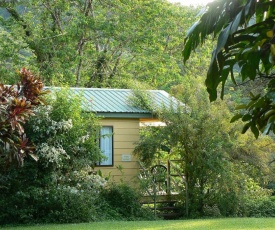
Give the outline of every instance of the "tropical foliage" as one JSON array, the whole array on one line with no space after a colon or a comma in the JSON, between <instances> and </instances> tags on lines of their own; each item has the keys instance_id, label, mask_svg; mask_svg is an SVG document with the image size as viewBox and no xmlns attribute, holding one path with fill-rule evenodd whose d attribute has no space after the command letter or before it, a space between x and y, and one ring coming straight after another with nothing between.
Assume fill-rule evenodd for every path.
<instances>
[{"instance_id":1,"label":"tropical foliage","mask_svg":"<svg viewBox=\"0 0 275 230\"><path fill-rule=\"evenodd\" d=\"M200 83L200 79L186 79L184 81L196 83L196 88L192 87L188 88L184 83L172 88L172 92L185 103L177 107L163 108L159 111L159 118L167 125L162 127L148 127L143 130L143 136L134 151L144 163L145 162L149 167L163 160L177 160L180 165L180 170L184 178L184 202L187 207L186 211L186 215L192 216L207 215L222 216L241 215L247 207L248 200L254 200L259 197L268 199L271 191L266 189L268 182L272 180L269 163L272 158L272 153L275 147L273 139L266 137L261 137L256 142L250 132L245 135L239 135L237 130L241 123L230 124L229 119L232 114L229 109L226 103L222 101L216 101L213 105L208 101L205 89Z\"/></svg>"},{"instance_id":2,"label":"tropical foliage","mask_svg":"<svg viewBox=\"0 0 275 230\"><path fill-rule=\"evenodd\" d=\"M147 127L142 130L142 137L134 151L148 167L163 160L176 159L180 161L178 169L183 175L177 180L185 183L179 187L182 194L182 201L188 217L215 216L274 216L275 163L273 135L262 136L259 131L270 134L273 129L273 32L273 18L272 1L247 1L216 0L208 5L198 21L189 31L184 42L183 36L194 21L199 8L185 7L159 0L143 1L105 0L80 0L74 1L54 0L0 1L0 38L1 42L0 67L0 153L0 224L68 222L86 222L104 220L128 220L153 219L152 212L141 208L137 191L124 184L112 184L93 169L94 165L102 159L98 143L100 126L98 118L93 114L84 113L82 109L87 103L81 95L72 95L68 89L50 88L51 93L42 97L43 83L50 86L110 87L133 88L137 98L133 99L133 105L149 109L153 108L152 101L142 89L164 89L182 102L179 107L163 108L153 113L167 124L162 127ZM18 82L13 72L25 65L42 78L38 78L28 70L24 69L20 72L22 82L18 85L6 86ZM234 117L235 123L228 123L236 102L242 103L243 113ZM212 33L214 40L218 37L208 72L207 61L213 48ZM209 103L207 92L203 85L205 75L207 88L213 103ZM181 52L185 42L184 60L188 62L183 65ZM244 86L240 89L228 81L229 75L235 84ZM243 136L238 130L246 123ZM246 99L247 91L252 91L250 100ZM258 137L256 141L249 129ZM224 100L217 99L219 92Z\"/></svg>"},{"instance_id":3,"label":"tropical foliage","mask_svg":"<svg viewBox=\"0 0 275 230\"><path fill-rule=\"evenodd\" d=\"M34 146L30 142L25 134L24 125L34 114L35 107L44 102L41 97L46 92L42 92L43 84L41 80L36 76L35 76L29 71L25 69L22 69L19 74L20 76L20 83L16 86L14 85L10 86L6 86L0 83L0 141L1 163L3 161L8 165L12 163L15 163L19 165L23 165L24 159L27 155L29 155L36 159L35 155L33 155Z\"/></svg>"},{"instance_id":4,"label":"tropical foliage","mask_svg":"<svg viewBox=\"0 0 275 230\"><path fill-rule=\"evenodd\" d=\"M93 167L102 158L98 142L99 125L98 120L93 113L83 113L82 108L84 101L83 97L70 94L66 89L55 91L51 88L52 92L45 98L46 105L37 106L35 109L36 116L31 117L25 127L25 132L29 139L36 147L34 152L38 160L37 162L26 156L24 167L16 167L2 168L4 164L1 164L0 184L0 190L2 195L0 199L0 224L14 223L68 222L72 223L109 219L121 219L150 218L150 213L145 214L138 201L138 199L134 199L132 203L128 202L134 196L138 197L138 193L132 189L125 185L119 187L108 185L107 180L96 174ZM111 199L113 192L121 189L121 195L120 203L124 198L127 203L121 213L119 203L113 203L114 199ZM103 209L105 214L102 214Z\"/></svg>"},{"instance_id":5,"label":"tropical foliage","mask_svg":"<svg viewBox=\"0 0 275 230\"><path fill-rule=\"evenodd\" d=\"M218 92L218 86L221 84L220 95L223 99L225 88L229 75L235 84L243 84L249 81L254 81L256 86L262 81L262 90L258 93L251 92L249 102L236 108L245 110L244 112L237 115L231 120L234 121L241 118L246 123L243 129L243 134L249 127L257 138L260 131L267 135L270 131L275 132L274 125L274 75L273 71L274 67L274 1L264 0L259 1L255 0L238 1L228 0L216 0L208 5L198 21L190 28L185 39L185 46L183 54L185 63L189 59L191 52L195 50L199 44L204 43L209 36L218 37L216 46L213 52L206 79L207 90L211 101L216 100Z\"/></svg>"}]
</instances>

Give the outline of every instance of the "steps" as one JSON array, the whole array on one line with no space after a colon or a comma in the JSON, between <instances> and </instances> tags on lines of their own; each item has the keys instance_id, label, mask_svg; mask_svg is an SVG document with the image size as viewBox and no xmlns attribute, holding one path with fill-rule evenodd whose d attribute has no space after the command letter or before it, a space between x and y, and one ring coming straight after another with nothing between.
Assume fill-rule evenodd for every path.
<instances>
[{"instance_id":1,"label":"steps","mask_svg":"<svg viewBox=\"0 0 275 230\"><path fill-rule=\"evenodd\" d=\"M160 206L157 206L156 209L156 215L161 218L168 220L175 219L177 219L182 216L179 207L175 206L176 202L171 203L169 202L168 203L164 203ZM166 206L163 206L164 205Z\"/></svg>"},{"instance_id":2,"label":"steps","mask_svg":"<svg viewBox=\"0 0 275 230\"><path fill-rule=\"evenodd\" d=\"M155 201L153 196L144 196L141 200L141 205L145 205L151 209L155 213L156 217L162 218L168 220L177 219L181 217L182 215L182 210L176 205L178 201L179 196L177 195L157 195Z\"/></svg>"}]
</instances>

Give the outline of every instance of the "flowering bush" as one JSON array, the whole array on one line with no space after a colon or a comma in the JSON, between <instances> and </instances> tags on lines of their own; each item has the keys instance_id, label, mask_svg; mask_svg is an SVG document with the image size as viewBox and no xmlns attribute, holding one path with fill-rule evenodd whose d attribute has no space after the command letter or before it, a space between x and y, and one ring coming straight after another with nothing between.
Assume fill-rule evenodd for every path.
<instances>
[{"instance_id":1,"label":"flowering bush","mask_svg":"<svg viewBox=\"0 0 275 230\"><path fill-rule=\"evenodd\" d=\"M81 104L83 99L69 94L68 90L62 90L58 92L53 92L54 96L46 98L47 105L37 107L35 111L36 115L31 118L25 128L27 135L36 147L35 153L38 157L38 161L34 162L28 158L25 161L25 167L10 169L3 177L0 173L0 224L35 223L43 223L47 222L56 223L68 223L85 222L108 219L133 219L136 217L141 218L148 215L143 215L143 211L138 201L137 194L132 190L126 186L116 187L109 187L106 180L99 175L95 174L93 169L94 163L100 161L101 155L97 140L99 126L96 118L91 114L82 112ZM122 201L123 207L119 207ZM117 203L113 202L117 199Z\"/></svg>"},{"instance_id":2,"label":"flowering bush","mask_svg":"<svg viewBox=\"0 0 275 230\"><path fill-rule=\"evenodd\" d=\"M53 164L58 168L62 167L63 161L70 159L70 157L67 153L62 144L62 138L56 138L60 135L63 135L70 131L73 127L72 119L56 121L51 118L51 114L53 110L53 106L49 105L45 106L41 106L35 109L37 116L32 119L30 125L31 130L32 128L32 133L35 138L32 140L37 143L36 146L36 154L41 162L47 167L49 164ZM46 138L48 142L43 142Z\"/></svg>"},{"instance_id":3,"label":"flowering bush","mask_svg":"<svg viewBox=\"0 0 275 230\"><path fill-rule=\"evenodd\" d=\"M55 164L59 169L62 165L63 160L68 159L70 159L70 157L66 152L61 145L56 147L54 146L50 146L46 143L42 143L42 144L37 146L37 148L36 152L38 156L40 156L41 160L42 158L45 165L46 166L48 166L49 162Z\"/></svg>"},{"instance_id":4,"label":"flowering bush","mask_svg":"<svg viewBox=\"0 0 275 230\"><path fill-rule=\"evenodd\" d=\"M90 171L89 169L85 169L80 171L75 171L72 173L72 177L76 182L77 188L82 189L86 189L93 190L97 192L99 192L107 183L107 181L102 177L97 174L90 173Z\"/></svg>"},{"instance_id":5,"label":"flowering bush","mask_svg":"<svg viewBox=\"0 0 275 230\"><path fill-rule=\"evenodd\" d=\"M43 222L76 222L91 221L97 219L96 203L100 194L106 183L106 181L98 175L93 175L93 166L101 157L100 150L97 141L97 131L99 127L97 120L93 114L83 113L81 106L83 102L83 98L75 95L70 95L69 91L65 89L57 92L53 92L45 99L46 105L40 106L35 108L35 114L25 126L25 130L30 140L36 146L34 154L38 156L38 161L34 162L28 158L25 161L25 167L18 169L11 169L7 171L5 176L0 177L0 191L2 195L0 199L0 206L5 205L0 208L0 223L20 223Z\"/></svg>"},{"instance_id":6,"label":"flowering bush","mask_svg":"<svg viewBox=\"0 0 275 230\"><path fill-rule=\"evenodd\" d=\"M83 113L81 105L84 99L78 96L70 94L69 90L64 89L53 93L47 98L48 106L41 106L36 109L37 116L32 118L27 127L29 135L36 146L36 153L39 158L40 163L45 167L62 168L77 170L80 168L94 165L101 158L100 150L96 138L98 126L97 120L93 114Z\"/></svg>"},{"instance_id":7,"label":"flowering bush","mask_svg":"<svg viewBox=\"0 0 275 230\"><path fill-rule=\"evenodd\" d=\"M73 126L72 119L70 119L66 120L62 119L59 121L52 120L51 115L53 111L53 106L51 105L48 105L44 106L39 106L41 107L35 109L35 113L40 114L34 118L32 121L32 127L33 132L40 136L40 138L44 138L47 135L56 135L56 134L69 131Z\"/></svg>"}]
</instances>

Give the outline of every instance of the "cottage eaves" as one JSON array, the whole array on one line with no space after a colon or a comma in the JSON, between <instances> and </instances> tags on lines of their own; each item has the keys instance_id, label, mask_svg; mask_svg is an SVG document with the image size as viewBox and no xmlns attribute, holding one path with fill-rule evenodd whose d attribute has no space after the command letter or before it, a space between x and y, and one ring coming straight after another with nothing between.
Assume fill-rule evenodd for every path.
<instances>
[{"instance_id":1,"label":"cottage eaves","mask_svg":"<svg viewBox=\"0 0 275 230\"><path fill-rule=\"evenodd\" d=\"M96 88L70 88L75 94L82 95L85 99L83 106L83 110L89 112L93 112L100 116L111 118L153 118L153 114L149 111L144 109L133 106L130 102L130 98L134 96L133 90L129 89L118 89ZM162 90L148 90L149 95L152 100L154 105L161 107L162 106L169 107L172 102L174 104L178 103L176 99L172 97L166 92Z\"/></svg>"}]
</instances>

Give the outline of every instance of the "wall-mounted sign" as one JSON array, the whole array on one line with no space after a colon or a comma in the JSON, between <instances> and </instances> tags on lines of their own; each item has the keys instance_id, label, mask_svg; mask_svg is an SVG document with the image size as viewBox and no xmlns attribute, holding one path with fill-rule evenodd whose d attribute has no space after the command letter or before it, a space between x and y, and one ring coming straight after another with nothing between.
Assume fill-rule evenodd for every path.
<instances>
[{"instance_id":1,"label":"wall-mounted sign","mask_svg":"<svg viewBox=\"0 0 275 230\"><path fill-rule=\"evenodd\" d=\"M127 162L131 161L131 154L122 154L122 160L123 162Z\"/></svg>"}]
</instances>

